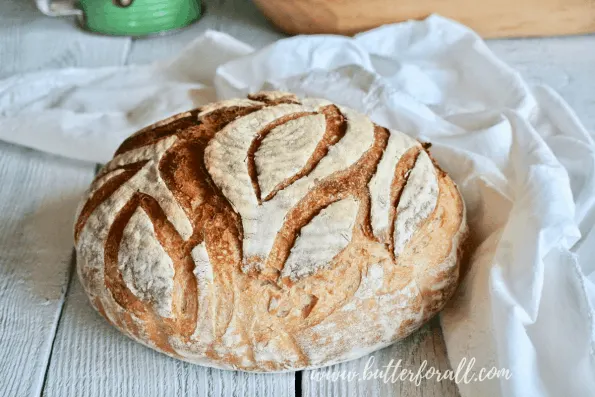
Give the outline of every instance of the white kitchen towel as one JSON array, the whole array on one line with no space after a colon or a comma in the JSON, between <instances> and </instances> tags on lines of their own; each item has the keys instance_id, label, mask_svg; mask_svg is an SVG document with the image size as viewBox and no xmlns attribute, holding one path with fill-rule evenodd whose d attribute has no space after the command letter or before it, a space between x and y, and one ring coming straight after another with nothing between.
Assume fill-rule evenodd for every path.
<instances>
[{"instance_id":1,"label":"white kitchen towel","mask_svg":"<svg viewBox=\"0 0 595 397\"><path fill-rule=\"evenodd\" d=\"M475 369L495 366L512 370L510 380L459 383L462 396L595 396L595 230L595 144L573 112L557 94L547 87L529 87L518 73L496 58L474 32L449 20L434 15L426 20L385 26L350 38L335 36L300 36L279 41L258 51L224 34L209 31L197 39L177 58L166 64L85 70L71 69L15 76L0 83L0 139L84 161L106 162L125 136L158 119L219 98L241 96L254 91L273 88L292 91L302 95L323 97L368 113L375 122L434 143L430 151L457 182L467 203L473 251L470 269L456 295L441 316L449 357L454 366L464 357L476 359Z\"/></svg>"}]
</instances>

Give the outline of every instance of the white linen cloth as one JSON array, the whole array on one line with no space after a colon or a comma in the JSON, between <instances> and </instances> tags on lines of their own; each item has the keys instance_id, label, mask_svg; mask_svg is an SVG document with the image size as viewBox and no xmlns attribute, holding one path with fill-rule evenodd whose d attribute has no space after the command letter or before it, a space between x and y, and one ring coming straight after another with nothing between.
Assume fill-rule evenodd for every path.
<instances>
[{"instance_id":1,"label":"white linen cloth","mask_svg":"<svg viewBox=\"0 0 595 397\"><path fill-rule=\"evenodd\" d=\"M512 379L459 385L462 396L595 396L595 206L595 144L567 104L548 87L529 87L519 74L495 57L477 35L462 25L434 15L423 21L388 25L350 38L335 36L302 36L281 40L258 51L226 35L210 31L195 40L179 57L165 64L94 69L69 69L18 75L0 82L0 139L68 157L93 162L106 162L124 137L157 119L221 98L240 96L262 89L289 90L301 95L318 96L364 111L377 123L434 143L430 151L457 182L465 198L474 250L469 272L456 295L441 316L449 358L455 367L462 357L477 359L475 368L503 367L511 369Z\"/></svg>"}]
</instances>

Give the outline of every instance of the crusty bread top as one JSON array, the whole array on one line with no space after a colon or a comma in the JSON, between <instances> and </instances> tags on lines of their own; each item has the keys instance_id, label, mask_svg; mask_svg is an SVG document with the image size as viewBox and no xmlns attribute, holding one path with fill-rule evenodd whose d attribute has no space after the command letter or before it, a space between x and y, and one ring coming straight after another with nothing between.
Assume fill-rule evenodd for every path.
<instances>
[{"instance_id":1,"label":"crusty bread top","mask_svg":"<svg viewBox=\"0 0 595 397\"><path fill-rule=\"evenodd\" d=\"M354 358L406 336L439 310L456 287L461 247L466 228L464 205L453 181L438 168L420 143L402 133L377 126L362 114L320 99L300 99L289 93L263 92L242 99L217 102L157 123L129 137L98 175L80 207L75 227L79 275L92 302L102 315L131 337L163 352L193 362L217 367L261 371L279 371L319 366Z\"/></svg>"}]
</instances>

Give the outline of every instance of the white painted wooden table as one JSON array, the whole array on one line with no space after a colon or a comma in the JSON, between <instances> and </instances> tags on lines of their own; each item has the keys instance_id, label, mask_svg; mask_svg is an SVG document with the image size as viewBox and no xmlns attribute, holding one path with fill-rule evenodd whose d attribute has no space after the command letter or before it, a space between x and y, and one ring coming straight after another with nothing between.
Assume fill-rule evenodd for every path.
<instances>
[{"instance_id":1,"label":"white painted wooden table","mask_svg":"<svg viewBox=\"0 0 595 397\"><path fill-rule=\"evenodd\" d=\"M456 385L451 382L424 382L419 388L410 383L385 384L377 381L359 382L318 382L311 380L309 372L271 375L260 375L214 370L191 365L166 357L133 342L113 329L95 313L88 302L74 273L71 228L77 200L93 177L95 166L61 158L0 142L0 396L205 396L209 395L260 396L417 396L458 396ZM177 35L148 39L108 38L84 33L75 28L72 20L47 18L38 13L31 0L0 0L0 78L23 72L64 67L89 67L147 62L172 56L201 32L209 28L226 32L256 47L261 47L283 36L268 23L248 0L207 0L207 14L201 21ZM575 110L591 132L595 131L595 35L562 38L498 40L488 42L494 52L516 68L532 83L546 83L559 91ZM436 319L406 340L375 354L378 369L392 359L402 359L407 368L417 369L422 361L444 370L449 367L439 323ZM335 370L363 369L364 359L331 368Z\"/></svg>"}]
</instances>

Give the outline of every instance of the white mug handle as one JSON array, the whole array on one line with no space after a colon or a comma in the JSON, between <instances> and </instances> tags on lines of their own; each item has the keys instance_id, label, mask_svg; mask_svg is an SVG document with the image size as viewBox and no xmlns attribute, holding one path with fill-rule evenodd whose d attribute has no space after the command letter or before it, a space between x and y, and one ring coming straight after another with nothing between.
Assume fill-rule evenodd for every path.
<instances>
[{"instance_id":1,"label":"white mug handle","mask_svg":"<svg viewBox=\"0 0 595 397\"><path fill-rule=\"evenodd\" d=\"M36 3L39 10L46 15L51 16L61 16L82 15L82 11L75 6L75 0L35 0Z\"/></svg>"}]
</instances>

